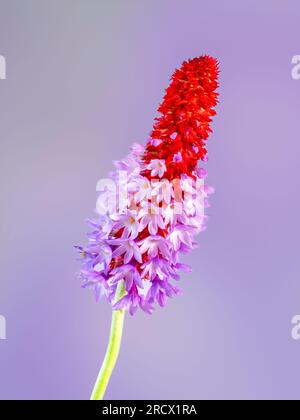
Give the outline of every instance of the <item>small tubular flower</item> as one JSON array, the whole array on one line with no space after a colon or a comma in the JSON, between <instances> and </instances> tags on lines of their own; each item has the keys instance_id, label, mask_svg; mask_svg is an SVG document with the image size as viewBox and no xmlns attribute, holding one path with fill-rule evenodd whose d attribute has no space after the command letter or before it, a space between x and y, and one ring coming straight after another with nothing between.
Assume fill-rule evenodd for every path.
<instances>
[{"instance_id":1,"label":"small tubular flower","mask_svg":"<svg viewBox=\"0 0 300 420\"><path fill-rule=\"evenodd\" d=\"M112 253L113 259L122 255L124 264L127 264L134 258L137 262L142 263L141 251L138 245L134 240L128 239L115 239L108 242L112 245L116 245L116 247Z\"/></svg>"}]
</instances>

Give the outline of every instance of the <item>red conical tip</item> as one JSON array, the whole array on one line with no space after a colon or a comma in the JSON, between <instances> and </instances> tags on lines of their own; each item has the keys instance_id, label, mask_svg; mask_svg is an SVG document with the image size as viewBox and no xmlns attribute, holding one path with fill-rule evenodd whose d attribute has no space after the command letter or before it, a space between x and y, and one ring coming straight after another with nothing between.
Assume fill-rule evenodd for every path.
<instances>
[{"instance_id":1,"label":"red conical tip","mask_svg":"<svg viewBox=\"0 0 300 420\"><path fill-rule=\"evenodd\" d=\"M212 118L216 113L214 109L218 101L218 92L217 94L219 69L217 60L209 56L202 56L184 62L180 69L176 70L172 76L170 85L167 89L163 101L158 110L162 115L156 118L150 140L147 145L144 159L147 164L154 159L161 159L165 161L167 170L165 177L169 179L173 179L183 174L191 175L196 166L199 159L205 160L207 154L206 141L212 131L210 125Z\"/></svg>"}]
</instances>

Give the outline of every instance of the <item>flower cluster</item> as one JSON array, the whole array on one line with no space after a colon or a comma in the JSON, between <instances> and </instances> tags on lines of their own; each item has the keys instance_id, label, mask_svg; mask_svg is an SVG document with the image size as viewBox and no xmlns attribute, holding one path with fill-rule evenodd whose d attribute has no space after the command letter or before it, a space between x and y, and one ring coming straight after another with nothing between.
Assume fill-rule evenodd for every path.
<instances>
[{"instance_id":1,"label":"flower cluster","mask_svg":"<svg viewBox=\"0 0 300 420\"><path fill-rule=\"evenodd\" d=\"M167 299L179 294L179 290L173 281L179 281L179 270L190 271L189 267L180 262L180 254L191 251L195 246L195 236L204 229L206 220L205 209L208 205L208 197L212 190L204 185L206 170L197 167L197 161L206 157L205 142L210 131L209 123L215 112L213 108L217 102L217 86L218 64L213 58L205 56L184 63L180 70L176 70L159 111L162 115L156 122L150 139L145 147L136 144L132 147L131 152L124 160L115 163L116 171L111 174L110 181L101 190L97 203L98 218L89 221L92 231L89 235L89 244L85 247L78 247L83 261L80 275L83 287L94 287L97 300L104 296L111 302L114 310L125 308L133 315L139 307L151 314L155 305L165 306ZM124 282L126 293L119 301L115 302L116 292L119 282Z\"/></svg>"}]
</instances>

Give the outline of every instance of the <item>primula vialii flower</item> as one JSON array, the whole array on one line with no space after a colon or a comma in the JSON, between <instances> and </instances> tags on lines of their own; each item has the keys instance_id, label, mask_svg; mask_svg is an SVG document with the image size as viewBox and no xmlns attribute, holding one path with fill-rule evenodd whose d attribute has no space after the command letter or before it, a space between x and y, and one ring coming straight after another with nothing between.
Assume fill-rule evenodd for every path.
<instances>
[{"instance_id":1,"label":"primula vialii flower","mask_svg":"<svg viewBox=\"0 0 300 420\"><path fill-rule=\"evenodd\" d=\"M211 133L210 125L217 101L218 62L213 58L206 55L183 63L182 67L175 71L162 103L158 110L161 116L155 120L153 131L145 147L136 144L132 147L131 152L124 160L115 163L116 171L110 175L112 183L102 190L97 202L98 217L89 222L92 228L88 246L79 249L83 259L83 264L80 275L83 282L83 287L94 287L97 299L104 296L111 302L114 310L127 309L132 316L139 307L150 314L156 305L165 306L167 299L178 294L179 290L173 281L179 281L179 270L189 271L189 267L179 262L180 254L192 250L195 246L195 236L205 228L206 217L204 209L208 206L208 197L212 190L203 184L207 172L198 166L198 160L207 161L206 141ZM116 301L116 293L119 282L124 282L125 289L122 298Z\"/></svg>"},{"instance_id":2,"label":"primula vialii flower","mask_svg":"<svg viewBox=\"0 0 300 420\"><path fill-rule=\"evenodd\" d=\"M197 164L199 160L206 161L206 141L211 131L210 124L214 115L218 96L217 92L218 63L213 57L203 56L183 63L182 67L175 71L162 103L159 108L160 117L155 120L153 131L145 146L134 144L129 155L123 160L115 163L116 169L107 180L99 181L97 188L100 193L97 203L97 218L88 221L93 231L88 235L89 243L85 248L78 247L83 263L80 274L83 288L93 287L97 300L104 296L112 304L113 312L110 338L105 358L96 382L91 399L98 400L103 398L119 353L125 312L128 311L132 316L139 308L151 314L156 304L162 307L166 305L168 299L177 295L180 291L175 284L180 278L179 271L190 271L189 267L180 262L180 254L191 251L195 246L195 236L205 228L206 219L205 210L208 205L208 196L214 191L203 183L207 172Z\"/></svg>"}]
</instances>

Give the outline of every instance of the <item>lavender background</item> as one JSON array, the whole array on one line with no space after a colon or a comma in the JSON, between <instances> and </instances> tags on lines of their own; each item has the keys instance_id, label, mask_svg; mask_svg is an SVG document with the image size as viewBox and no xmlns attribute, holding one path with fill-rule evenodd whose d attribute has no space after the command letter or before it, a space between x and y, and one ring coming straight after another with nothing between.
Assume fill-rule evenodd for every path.
<instances>
[{"instance_id":1,"label":"lavender background","mask_svg":"<svg viewBox=\"0 0 300 420\"><path fill-rule=\"evenodd\" d=\"M181 284L184 294L150 317L142 313L127 319L121 355L106 398L123 399L283 399L300 397L300 343L291 339L291 317L300 312L299 200L299 124L300 82L291 78L291 57L300 53L299 36L300 1L258 0L247 1L157 0L0 0L0 52L7 60L7 81L0 81L0 279L0 312L7 318L7 341L0 341L0 399L88 399L105 351L111 314L108 303L95 304L91 293L80 289L74 274L78 267L72 245L85 242L85 218L91 215L96 199L95 184L112 168L112 161L125 155L132 141L145 141L171 72L185 59L206 53L219 57L221 64L221 101L209 146L209 182L217 188L211 206L209 228L200 238L201 247L185 260L194 267L193 274L184 276Z\"/></svg>"}]
</instances>

